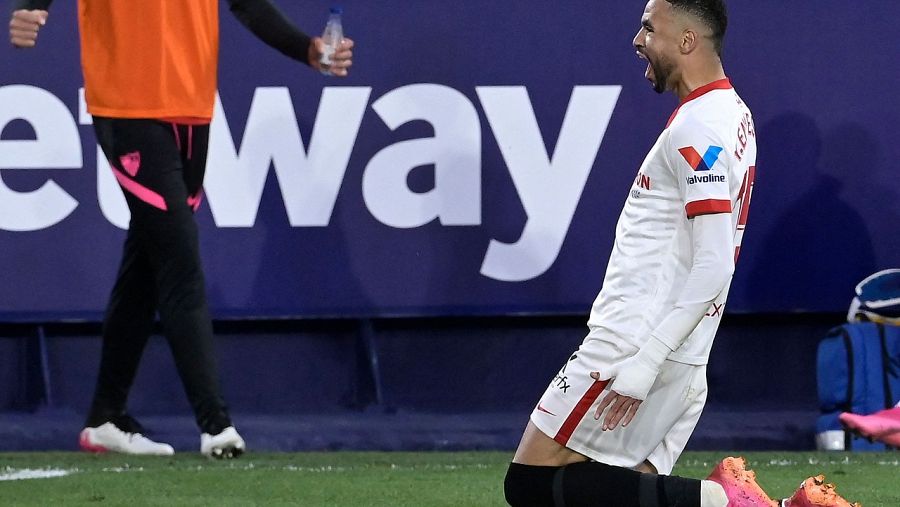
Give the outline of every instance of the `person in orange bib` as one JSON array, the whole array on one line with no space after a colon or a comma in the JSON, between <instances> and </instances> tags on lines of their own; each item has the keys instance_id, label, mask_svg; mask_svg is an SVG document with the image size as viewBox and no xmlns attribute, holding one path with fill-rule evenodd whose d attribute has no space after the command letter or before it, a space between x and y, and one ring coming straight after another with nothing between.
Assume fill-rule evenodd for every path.
<instances>
[{"instance_id":1,"label":"person in orange bib","mask_svg":"<svg viewBox=\"0 0 900 507\"><path fill-rule=\"evenodd\" d=\"M94 398L79 443L85 451L167 455L175 452L171 446L144 438L142 426L127 413L127 398L157 313L201 432L200 452L220 459L240 456L246 445L234 426L220 391L213 345L213 332L199 252L198 230L193 214L200 205L216 89L219 42L218 0L79 0L78 11L86 102L99 143L126 198L131 215L122 261L104 318L100 367ZM353 40L343 39L335 50L327 70L319 61L327 49L321 38L304 35L270 0L227 0L231 12L259 39L289 57L335 76L346 76L352 63ZM17 48L34 47L41 28L47 23L52 0L15 0L10 23L10 42Z\"/></svg>"}]
</instances>

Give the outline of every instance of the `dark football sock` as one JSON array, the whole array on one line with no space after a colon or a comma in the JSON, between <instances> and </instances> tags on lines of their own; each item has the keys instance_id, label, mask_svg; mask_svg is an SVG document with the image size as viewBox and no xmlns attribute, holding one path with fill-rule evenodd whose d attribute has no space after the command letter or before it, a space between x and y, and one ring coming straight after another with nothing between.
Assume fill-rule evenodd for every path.
<instances>
[{"instance_id":1,"label":"dark football sock","mask_svg":"<svg viewBox=\"0 0 900 507\"><path fill-rule=\"evenodd\" d=\"M513 463L509 467L504 486L507 502L514 507L598 507L700 507L700 481L678 477L641 473L630 469L593 462L583 462L560 467L531 466Z\"/></svg>"}]
</instances>

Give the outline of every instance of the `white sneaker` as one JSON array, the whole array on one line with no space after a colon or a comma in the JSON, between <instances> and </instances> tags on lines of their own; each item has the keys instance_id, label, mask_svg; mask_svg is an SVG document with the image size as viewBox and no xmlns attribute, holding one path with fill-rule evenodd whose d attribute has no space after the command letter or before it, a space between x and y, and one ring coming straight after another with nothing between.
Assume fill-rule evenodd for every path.
<instances>
[{"instance_id":1,"label":"white sneaker","mask_svg":"<svg viewBox=\"0 0 900 507\"><path fill-rule=\"evenodd\" d=\"M155 455L166 456L175 454L173 447L167 444L155 442L138 433L129 433L121 430L110 421L96 428L88 427L84 428L80 434L79 443L82 450L95 453L114 452L137 455Z\"/></svg>"},{"instance_id":2,"label":"white sneaker","mask_svg":"<svg viewBox=\"0 0 900 507\"><path fill-rule=\"evenodd\" d=\"M233 426L229 426L217 435L211 435L204 432L201 436L201 453L207 456L220 459L226 459L235 458L241 455L245 449L245 442Z\"/></svg>"}]
</instances>

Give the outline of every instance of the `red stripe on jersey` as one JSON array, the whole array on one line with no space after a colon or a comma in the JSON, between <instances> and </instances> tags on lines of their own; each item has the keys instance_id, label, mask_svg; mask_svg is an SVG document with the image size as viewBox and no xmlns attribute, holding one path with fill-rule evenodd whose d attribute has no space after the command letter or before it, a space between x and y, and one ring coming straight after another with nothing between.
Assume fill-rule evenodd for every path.
<instances>
[{"instance_id":1,"label":"red stripe on jersey","mask_svg":"<svg viewBox=\"0 0 900 507\"><path fill-rule=\"evenodd\" d=\"M746 226L748 217L750 201L755 178L756 166L750 166L747 173L745 175L741 191L737 194L741 196L741 207L738 222L738 226Z\"/></svg>"},{"instance_id":2,"label":"red stripe on jersey","mask_svg":"<svg viewBox=\"0 0 900 507\"><path fill-rule=\"evenodd\" d=\"M572 434L579 423L607 385L609 384L610 380L603 381L595 381L583 396L569 415L554 438L555 441L561 445L565 446L571 437Z\"/></svg>"},{"instance_id":3,"label":"red stripe on jersey","mask_svg":"<svg viewBox=\"0 0 900 507\"><path fill-rule=\"evenodd\" d=\"M731 200L706 199L706 200L690 202L685 207L686 213L688 218L693 218L701 215L721 213L730 213L732 210Z\"/></svg>"},{"instance_id":4,"label":"red stripe on jersey","mask_svg":"<svg viewBox=\"0 0 900 507\"><path fill-rule=\"evenodd\" d=\"M713 90L720 89L729 89L733 88L728 77L709 83L694 90L682 100L670 117L665 127L668 128L674 120L681 107L686 103L699 97Z\"/></svg>"}]
</instances>

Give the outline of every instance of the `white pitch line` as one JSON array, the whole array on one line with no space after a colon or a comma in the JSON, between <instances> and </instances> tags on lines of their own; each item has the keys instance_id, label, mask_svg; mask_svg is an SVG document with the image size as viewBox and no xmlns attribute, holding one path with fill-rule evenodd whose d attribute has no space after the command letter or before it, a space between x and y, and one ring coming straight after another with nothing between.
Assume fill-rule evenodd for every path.
<instances>
[{"instance_id":1,"label":"white pitch line","mask_svg":"<svg viewBox=\"0 0 900 507\"><path fill-rule=\"evenodd\" d=\"M53 469L24 469L18 470L7 468L4 473L0 474L0 481L26 480L29 479L42 479L60 477L68 475L72 472L67 470Z\"/></svg>"}]
</instances>

